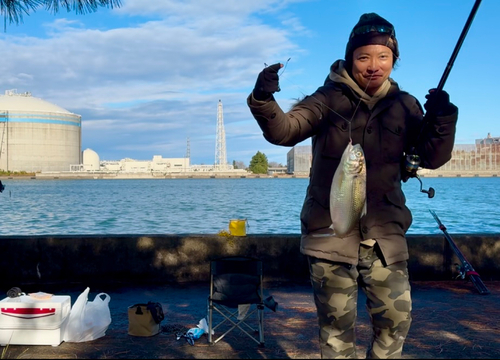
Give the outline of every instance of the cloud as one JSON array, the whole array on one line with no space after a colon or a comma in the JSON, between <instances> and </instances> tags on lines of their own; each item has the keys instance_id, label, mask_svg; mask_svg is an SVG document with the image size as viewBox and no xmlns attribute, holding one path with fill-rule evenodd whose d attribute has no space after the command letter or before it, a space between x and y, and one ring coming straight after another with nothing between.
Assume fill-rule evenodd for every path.
<instances>
[{"instance_id":1,"label":"cloud","mask_svg":"<svg viewBox=\"0 0 500 360\"><path fill-rule=\"evenodd\" d=\"M44 25L44 33L36 36L4 35L0 40L0 47L7 54L0 65L0 71L5 75L0 78L0 89L16 89L20 92L29 91L35 96L54 103L82 116L82 148L92 148L103 159L118 159L124 157L148 159L157 154L166 157L182 157L186 151L186 138L190 137L192 163L213 163L214 156L218 99L223 101L228 157L238 154L251 157L265 144L260 131L246 105L246 99L264 62L272 63L278 59L286 59L290 53L301 51L293 40L294 31L303 30L298 20L290 17L282 10L291 2L283 1L148 1L130 0L123 3L123 7L102 15L98 12L73 20L60 16ZM93 16L110 17L108 22L121 24L107 29L92 26ZM275 22L264 23L256 17L257 13L277 17ZM248 163L250 158L236 158ZM239 146L249 146L245 151Z\"/></svg>"},{"instance_id":2,"label":"cloud","mask_svg":"<svg viewBox=\"0 0 500 360\"><path fill-rule=\"evenodd\" d=\"M129 15L138 15L167 17L181 21L185 21L185 19L195 19L199 18L206 19L213 19L213 16L223 17L228 16L239 18L243 20L255 13L271 13L278 14L290 4L298 2L304 2L304 0L255 0L251 1L245 0L240 1L228 0L222 0L215 2L208 0L185 0L183 1L173 0L151 1L137 0L127 0L121 7L116 10L117 13Z\"/></svg>"}]
</instances>

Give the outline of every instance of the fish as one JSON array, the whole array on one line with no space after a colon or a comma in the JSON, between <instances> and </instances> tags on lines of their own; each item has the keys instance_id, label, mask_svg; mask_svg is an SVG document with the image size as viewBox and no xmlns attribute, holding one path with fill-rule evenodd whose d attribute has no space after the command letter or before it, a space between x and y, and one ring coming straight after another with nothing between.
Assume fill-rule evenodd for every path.
<instances>
[{"instance_id":1,"label":"fish","mask_svg":"<svg viewBox=\"0 0 500 360\"><path fill-rule=\"evenodd\" d=\"M330 193L330 214L332 222L331 228L336 236L343 237L351 232L359 219L367 213L366 194L366 163L363 149L360 144L353 145L351 139L342 155L341 160L333 176Z\"/></svg>"}]
</instances>

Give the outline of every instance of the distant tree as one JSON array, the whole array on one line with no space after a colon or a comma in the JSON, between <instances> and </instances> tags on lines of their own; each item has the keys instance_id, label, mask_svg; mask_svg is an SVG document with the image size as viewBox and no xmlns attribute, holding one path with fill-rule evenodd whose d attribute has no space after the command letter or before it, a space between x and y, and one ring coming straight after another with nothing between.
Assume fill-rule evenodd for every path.
<instances>
[{"instance_id":1,"label":"distant tree","mask_svg":"<svg viewBox=\"0 0 500 360\"><path fill-rule=\"evenodd\" d=\"M237 161L233 160L233 165L234 169L245 169L246 167L243 161Z\"/></svg>"},{"instance_id":2,"label":"distant tree","mask_svg":"<svg viewBox=\"0 0 500 360\"><path fill-rule=\"evenodd\" d=\"M280 163L274 162L269 162L269 167L282 167L284 166Z\"/></svg>"},{"instance_id":3,"label":"distant tree","mask_svg":"<svg viewBox=\"0 0 500 360\"><path fill-rule=\"evenodd\" d=\"M255 174L267 174L268 168L269 167L268 162L267 156L259 151L252 157L249 167L249 170Z\"/></svg>"},{"instance_id":4,"label":"distant tree","mask_svg":"<svg viewBox=\"0 0 500 360\"><path fill-rule=\"evenodd\" d=\"M18 24L23 22L23 14L29 15L30 11L35 12L41 7L43 7L54 14L58 13L61 7L69 12L73 11L77 14L84 14L96 11L99 7L108 7L112 8L121 6L121 0L0 0L0 14L4 19L4 28L6 28L7 19L11 24L13 23Z\"/></svg>"}]
</instances>

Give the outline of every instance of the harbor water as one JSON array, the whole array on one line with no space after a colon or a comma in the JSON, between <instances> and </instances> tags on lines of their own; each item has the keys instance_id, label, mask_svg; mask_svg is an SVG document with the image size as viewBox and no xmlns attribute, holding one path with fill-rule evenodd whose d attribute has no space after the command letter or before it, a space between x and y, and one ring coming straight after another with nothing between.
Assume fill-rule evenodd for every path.
<instances>
[{"instance_id":1,"label":"harbor water","mask_svg":"<svg viewBox=\"0 0 500 360\"><path fill-rule=\"evenodd\" d=\"M299 216L308 182L308 178L275 178L201 179L97 180L64 180L4 179L5 190L0 195L1 212L0 235L151 234L216 234L223 230L228 231L229 219L247 219L247 234L300 234ZM434 210L451 234L456 233L479 234L500 233L500 179L496 177L457 178L422 178L424 190L435 188L435 198L428 198L427 194L420 191L420 184L417 179L411 179L403 185L407 203L413 215L413 222L408 234L434 234L441 233L429 210Z\"/></svg>"}]
</instances>

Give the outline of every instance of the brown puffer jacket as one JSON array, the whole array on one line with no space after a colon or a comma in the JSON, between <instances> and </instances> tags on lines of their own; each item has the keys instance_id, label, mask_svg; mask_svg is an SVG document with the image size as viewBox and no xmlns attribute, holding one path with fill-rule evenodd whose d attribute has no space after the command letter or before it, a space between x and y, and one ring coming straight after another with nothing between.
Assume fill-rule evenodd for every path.
<instances>
[{"instance_id":1,"label":"brown puffer jacket","mask_svg":"<svg viewBox=\"0 0 500 360\"><path fill-rule=\"evenodd\" d=\"M396 82L390 79L391 85L387 95L378 101L371 110L348 85L328 80L311 95L306 97L285 114L273 98L268 101L256 101L251 93L247 100L250 109L268 141L274 145L293 146L308 138L312 138L312 164L307 192L301 213L301 253L316 257L356 265L358 261L359 236L339 238L332 235L329 201L332 178L349 141L349 131L348 120L352 120L351 137L354 144L361 144L365 155L367 170L367 213L359 221L360 236L364 239L375 239L381 248L386 264L407 260L409 256L405 235L412 222L411 212L405 205L406 199L402 190L401 160L413 145L421 159L421 168L436 169L450 160L454 142L458 109L452 106L456 111L451 115L432 118L420 137L419 143L415 144L421 127L423 116L422 107L416 98L400 90Z\"/></svg>"}]
</instances>

